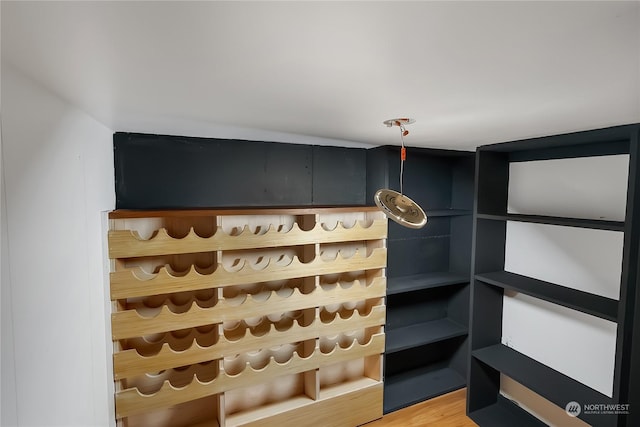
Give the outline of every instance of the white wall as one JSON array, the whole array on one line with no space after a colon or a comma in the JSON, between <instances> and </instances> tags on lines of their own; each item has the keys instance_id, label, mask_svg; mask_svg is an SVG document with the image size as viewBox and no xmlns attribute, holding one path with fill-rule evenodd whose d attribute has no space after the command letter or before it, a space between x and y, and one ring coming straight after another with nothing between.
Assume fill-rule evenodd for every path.
<instances>
[{"instance_id":1,"label":"white wall","mask_svg":"<svg viewBox=\"0 0 640 427\"><path fill-rule=\"evenodd\" d=\"M613 322L513 292L504 292L502 343L559 371L608 396L612 394L617 325ZM505 270L614 299L619 299L622 259L623 233L619 232L514 222L508 222L505 255ZM624 221L625 212L628 164L628 155L515 163L510 164L509 199L508 212ZM550 425L567 425L568 416L538 396L525 391L508 378L502 378L501 392L539 415Z\"/></svg>"},{"instance_id":2,"label":"white wall","mask_svg":"<svg viewBox=\"0 0 640 427\"><path fill-rule=\"evenodd\" d=\"M575 158L516 163L511 163L508 199L508 212L513 213L522 213L579 218L587 218L623 221L625 216L628 165L629 159L628 155L612 155L610 156Z\"/></svg>"},{"instance_id":3,"label":"white wall","mask_svg":"<svg viewBox=\"0 0 640 427\"><path fill-rule=\"evenodd\" d=\"M16 417L15 383L12 316L11 297L9 282L9 265L6 210L3 161L0 161L0 257L0 335L1 339L0 344L0 403L0 425L12 425L17 424ZM0 131L0 160L3 159L2 152L2 136Z\"/></svg>"},{"instance_id":4,"label":"white wall","mask_svg":"<svg viewBox=\"0 0 640 427\"><path fill-rule=\"evenodd\" d=\"M109 374L109 365L103 260L102 211L113 209L115 204L113 176L112 131L84 113L27 78L2 61L2 124L4 195L2 226L7 229L2 238L2 354L13 346L13 358L2 359L2 426L89 426L108 425L113 416L112 381ZM15 393L11 394L11 371L15 378Z\"/></svg>"},{"instance_id":5,"label":"white wall","mask_svg":"<svg viewBox=\"0 0 640 427\"><path fill-rule=\"evenodd\" d=\"M523 275L617 300L620 294L620 281L622 269L623 233L603 230L519 222L508 222L505 261L508 270Z\"/></svg>"}]
</instances>

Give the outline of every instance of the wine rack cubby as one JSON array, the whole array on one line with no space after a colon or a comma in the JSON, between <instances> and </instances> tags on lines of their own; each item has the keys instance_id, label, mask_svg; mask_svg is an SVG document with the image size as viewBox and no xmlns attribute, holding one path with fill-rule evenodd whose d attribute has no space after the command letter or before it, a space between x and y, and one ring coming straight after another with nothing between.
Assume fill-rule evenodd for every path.
<instances>
[{"instance_id":1,"label":"wine rack cubby","mask_svg":"<svg viewBox=\"0 0 640 427\"><path fill-rule=\"evenodd\" d=\"M385 346L386 243L387 219L374 207L340 208L245 209L237 210L113 211L109 217L110 296L112 301L111 329L114 346L113 364L117 424L124 427L155 426L309 426L324 425L354 427L382 416L383 391L382 360Z\"/></svg>"}]
</instances>

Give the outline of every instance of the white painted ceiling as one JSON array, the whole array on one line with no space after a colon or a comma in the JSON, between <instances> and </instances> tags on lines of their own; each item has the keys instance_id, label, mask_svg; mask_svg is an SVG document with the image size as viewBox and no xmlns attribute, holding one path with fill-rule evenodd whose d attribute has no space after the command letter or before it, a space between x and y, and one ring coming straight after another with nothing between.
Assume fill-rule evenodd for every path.
<instances>
[{"instance_id":1,"label":"white painted ceiling","mask_svg":"<svg viewBox=\"0 0 640 427\"><path fill-rule=\"evenodd\" d=\"M406 116L414 118L406 145L468 149L487 143L640 122L640 2L487 2L311 1L160 2L1 2L2 64L12 66L115 130L200 136L251 138L339 144L399 144L399 133L382 125L384 119Z\"/></svg>"}]
</instances>

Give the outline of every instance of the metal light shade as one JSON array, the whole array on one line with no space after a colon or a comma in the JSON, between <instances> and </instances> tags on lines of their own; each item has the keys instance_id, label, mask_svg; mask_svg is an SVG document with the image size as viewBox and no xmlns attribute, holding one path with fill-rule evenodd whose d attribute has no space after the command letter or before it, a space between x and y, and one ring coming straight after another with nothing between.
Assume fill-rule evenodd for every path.
<instances>
[{"instance_id":1,"label":"metal light shade","mask_svg":"<svg viewBox=\"0 0 640 427\"><path fill-rule=\"evenodd\" d=\"M383 123L388 127L397 126L400 128L401 145L400 160L400 193L390 189L379 189L374 196L375 203L388 218L405 227L416 229L422 228L427 222L427 216L420 206L410 198L403 194L403 180L404 164L406 157L406 149L404 143L404 137L409 133L403 125L412 123L416 121L409 118L398 118L384 121Z\"/></svg>"},{"instance_id":2,"label":"metal light shade","mask_svg":"<svg viewBox=\"0 0 640 427\"><path fill-rule=\"evenodd\" d=\"M393 190L387 189L380 189L375 193L374 200L376 204L388 218L405 227L416 229L422 228L427 222L427 216L420 206L408 197Z\"/></svg>"}]
</instances>

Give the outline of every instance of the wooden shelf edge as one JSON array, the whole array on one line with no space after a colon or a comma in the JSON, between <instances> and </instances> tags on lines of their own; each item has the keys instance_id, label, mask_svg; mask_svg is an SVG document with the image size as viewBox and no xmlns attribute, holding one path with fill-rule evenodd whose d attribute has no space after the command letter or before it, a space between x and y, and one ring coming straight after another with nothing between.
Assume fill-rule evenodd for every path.
<instances>
[{"instance_id":1,"label":"wooden shelf edge","mask_svg":"<svg viewBox=\"0 0 640 427\"><path fill-rule=\"evenodd\" d=\"M269 418L271 416L285 412L299 409L314 403L314 400L308 396L304 395L291 397L281 402L274 402L263 405L259 407L249 409L235 413L226 415L226 425L240 425Z\"/></svg>"},{"instance_id":2,"label":"wooden shelf edge","mask_svg":"<svg viewBox=\"0 0 640 427\"><path fill-rule=\"evenodd\" d=\"M367 388L372 387L382 386L384 382L366 377L363 377L340 383L328 385L320 388L320 400L330 399L341 396Z\"/></svg>"},{"instance_id":3,"label":"wooden shelf edge","mask_svg":"<svg viewBox=\"0 0 640 427\"><path fill-rule=\"evenodd\" d=\"M319 399L315 401L309 398L301 397L297 404L291 405L286 402L280 403L281 407L289 405L284 411L276 412L277 406L269 408L258 408L250 412L234 414L226 416L226 427L255 427L293 425L300 427L314 427L320 425L325 425L335 427L349 427L365 423L383 417L382 404L383 387L381 382L361 389L338 395Z\"/></svg>"},{"instance_id":4,"label":"wooden shelf edge","mask_svg":"<svg viewBox=\"0 0 640 427\"><path fill-rule=\"evenodd\" d=\"M235 215L308 215L328 213L345 213L357 211L370 212L380 211L377 206L361 205L351 205L347 206L317 206L271 207L239 208L233 207L225 208L221 207L215 208L203 208L143 210L117 209L109 212L109 219L151 218L158 217L177 217L212 216Z\"/></svg>"}]
</instances>

